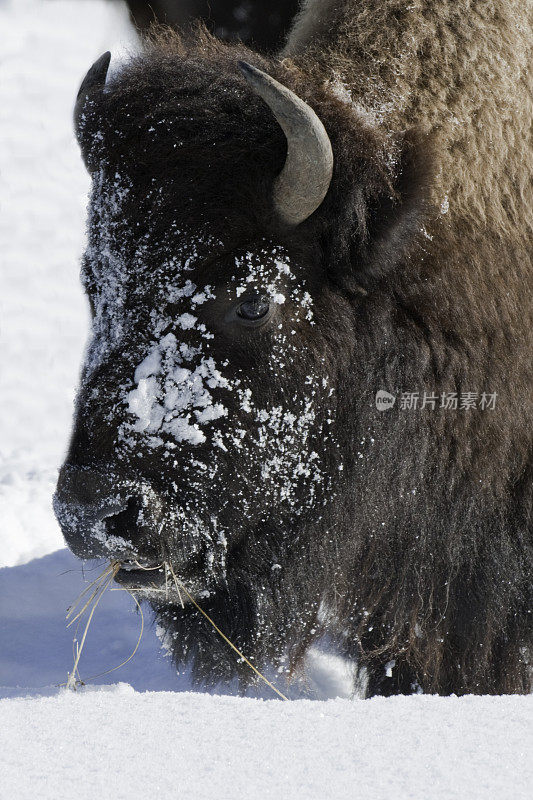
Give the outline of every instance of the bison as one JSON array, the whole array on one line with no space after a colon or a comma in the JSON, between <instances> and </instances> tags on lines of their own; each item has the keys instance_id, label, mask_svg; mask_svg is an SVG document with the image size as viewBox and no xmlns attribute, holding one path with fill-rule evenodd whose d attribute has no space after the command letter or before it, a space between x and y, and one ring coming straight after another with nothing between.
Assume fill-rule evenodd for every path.
<instances>
[{"instance_id":1,"label":"bison","mask_svg":"<svg viewBox=\"0 0 533 800\"><path fill-rule=\"evenodd\" d=\"M218 40L199 27L193 39L161 29L145 42L142 50L108 77L109 52L92 66L82 84L75 107L75 130L92 183L82 279L92 311L92 331L83 366L71 444L56 487L55 510L68 545L80 557L121 561L116 581L137 590L152 605L177 665L188 663L196 679L206 685L255 677L174 590L164 593L164 561L215 622L260 668L269 665L288 677L299 673L311 646L323 640L357 664L368 694L529 692L530 683L532 541L531 537L532 237L531 73L532 21L521 0L417 0L309 0L298 15L283 52L272 58Z\"/></svg>"}]
</instances>

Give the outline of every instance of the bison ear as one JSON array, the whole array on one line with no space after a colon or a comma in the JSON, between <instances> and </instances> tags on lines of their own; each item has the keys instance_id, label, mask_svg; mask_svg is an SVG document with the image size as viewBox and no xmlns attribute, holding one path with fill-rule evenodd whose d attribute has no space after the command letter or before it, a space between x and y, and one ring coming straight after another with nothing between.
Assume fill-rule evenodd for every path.
<instances>
[{"instance_id":1,"label":"bison ear","mask_svg":"<svg viewBox=\"0 0 533 800\"><path fill-rule=\"evenodd\" d=\"M97 145L100 140L99 102L102 97L111 57L111 53L107 50L90 68L81 84L76 100L73 114L75 131L82 153L85 164L90 171L94 169L97 158Z\"/></svg>"},{"instance_id":2,"label":"bison ear","mask_svg":"<svg viewBox=\"0 0 533 800\"><path fill-rule=\"evenodd\" d=\"M403 133L397 138L394 177L387 186L363 200L363 193L359 194L357 231L352 233L349 249L349 266L344 276L345 282L367 287L388 274L411 254L419 241L426 222L430 215L430 196L435 170L434 146L425 133L414 129Z\"/></svg>"}]
</instances>

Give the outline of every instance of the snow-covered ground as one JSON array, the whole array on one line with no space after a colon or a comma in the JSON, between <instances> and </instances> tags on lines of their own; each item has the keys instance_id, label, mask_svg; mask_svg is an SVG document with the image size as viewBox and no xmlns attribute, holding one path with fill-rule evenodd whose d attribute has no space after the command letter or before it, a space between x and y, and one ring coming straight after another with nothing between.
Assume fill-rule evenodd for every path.
<instances>
[{"instance_id":1,"label":"snow-covered ground","mask_svg":"<svg viewBox=\"0 0 533 800\"><path fill-rule=\"evenodd\" d=\"M56 800L93 800L97 798L176 798L228 800L253 796L265 800L395 800L411 798L418 800L514 800L531 797L531 754L527 749L533 698L449 698L423 697L363 701L331 700L325 703L268 701L163 692L139 694L124 683L109 690L50 698L5 700L0 729L0 751L8 754L9 782L4 784L6 797L52 797Z\"/></svg>"},{"instance_id":2,"label":"snow-covered ground","mask_svg":"<svg viewBox=\"0 0 533 800\"><path fill-rule=\"evenodd\" d=\"M178 676L161 650L148 614L138 654L118 672L99 675L127 658L136 644L141 620L130 597L123 591L107 592L94 618L80 666L82 677L92 685L74 694L59 688L72 664L72 631L65 628L65 610L102 565L82 566L65 548L51 509L51 494L67 441L78 369L87 329L87 309L77 280L88 184L71 131L71 109L80 79L94 59L109 47L115 56L136 41L120 4L93 0L0 0L0 517L0 699L0 798L24 799L181 797L203 800L255 795L260 798L421 798L531 798L533 791L533 697L455 698L414 697L385 700L280 701L191 693L187 673ZM316 657L313 666L316 692L343 693L342 665Z\"/></svg>"}]
</instances>

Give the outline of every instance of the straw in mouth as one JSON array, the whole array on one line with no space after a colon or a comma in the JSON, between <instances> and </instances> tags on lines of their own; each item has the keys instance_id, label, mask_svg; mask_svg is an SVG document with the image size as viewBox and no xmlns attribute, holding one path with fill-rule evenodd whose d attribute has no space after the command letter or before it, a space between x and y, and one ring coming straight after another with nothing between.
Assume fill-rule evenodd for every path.
<instances>
[{"instance_id":1,"label":"straw in mouth","mask_svg":"<svg viewBox=\"0 0 533 800\"><path fill-rule=\"evenodd\" d=\"M166 560L157 565L145 566L136 561L119 562L114 560L103 570L101 574L84 589L67 612L67 628L77 622L76 633L73 641L74 659L73 669L68 675L65 686L73 690L84 684L79 672L80 658L94 613L102 597L113 581L121 583L120 576L131 577L133 583L146 576L146 585L136 586L119 586L116 590L125 590L132 596L141 614L141 629L135 648L129 657L118 665L97 675L91 676L88 680L107 674L123 666L131 660L137 651L143 634L144 626L144 616L139 602L133 593L137 591L164 592L168 600L170 585L175 588L182 608L184 607L183 596L189 601L210 624L219 635L264 683L283 700L289 699L269 681L232 642L201 607L177 576L170 562ZM150 585L150 573L157 573L164 575L161 587ZM77 640L77 631L82 618L88 610L89 613L81 641Z\"/></svg>"},{"instance_id":2,"label":"straw in mouth","mask_svg":"<svg viewBox=\"0 0 533 800\"><path fill-rule=\"evenodd\" d=\"M79 672L79 663L90 625L96 608L104 594L120 570L120 562L112 561L95 580L90 583L80 594L73 605L67 611L67 628L77 622L73 643L74 666L71 672L67 674L66 688L73 690L85 684ZM117 666L96 675L91 676L88 680L107 674L123 666L131 660L137 651L143 634L144 626L144 616L140 604L135 596L127 589L123 589L131 595L139 610L141 617L141 627L137 642L131 655ZM90 609L81 641L78 641L77 634L82 617Z\"/></svg>"},{"instance_id":3,"label":"straw in mouth","mask_svg":"<svg viewBox=\"0 0 533 800\"><path fill-rule=\"evenodd\" d=\"M232 642L221 630L212 619L201 607L176 575L171 563L166 560L163 564L165 571L165 588L158 590L164 591L168 594L168 588L167 579L170 574L180 600L182 607L184 607L182 593L190 602L211 625L220 636L265 684L283 700L289 699L269 681ZM134 588L129 591L135 591Z\"/></svg>"}]
</instances>

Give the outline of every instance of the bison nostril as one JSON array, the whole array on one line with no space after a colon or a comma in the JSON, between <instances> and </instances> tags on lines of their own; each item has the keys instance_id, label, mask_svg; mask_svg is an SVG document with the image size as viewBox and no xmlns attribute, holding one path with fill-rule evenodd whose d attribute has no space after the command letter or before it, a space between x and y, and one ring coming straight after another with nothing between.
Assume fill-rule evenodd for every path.
<instances>
[{"instance_id":1,"label":"bison nostril","mask_svg":"<svg viewBox=\"0 0 533 800\"><path fill-rule=\"evenodd\" d=\"M118 515L127 509L127 504L126 503L122 504L116 504L107 506L98 512L95 519L99 522Z\"/></svg>"},{"instance_id":2,"label":"bison nostril","mask_svg":"<svg viewBox=\"0 0 533 800\"><path fill-rule=\"evenodd\" d=\"M117 511L114 513L105 514L103 518L109 535L117 536L127 540L132 539L137 528L140 509L140 505L138 501L131 497L125 506L117 506Z\"/></svg>"}]
</instances>

